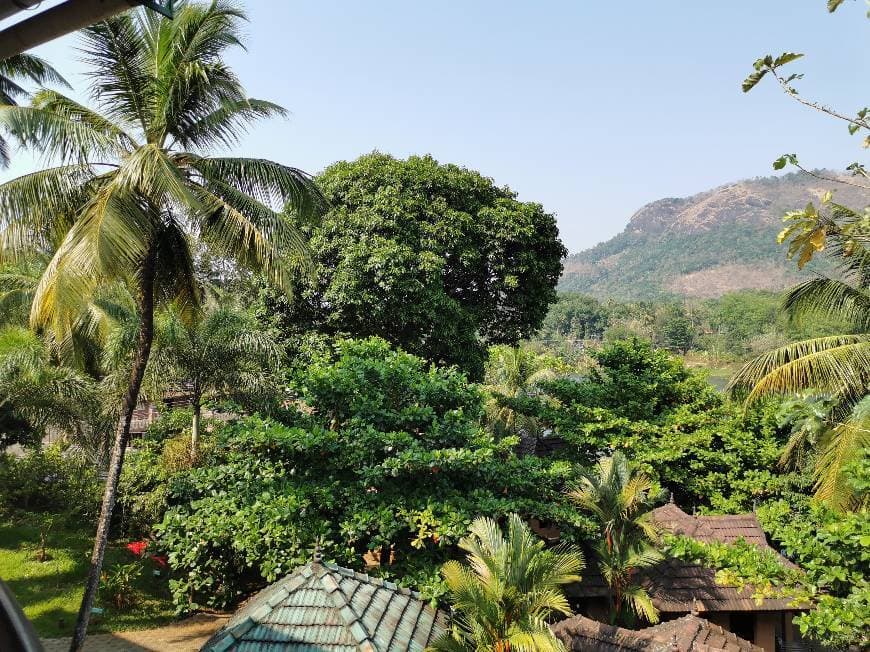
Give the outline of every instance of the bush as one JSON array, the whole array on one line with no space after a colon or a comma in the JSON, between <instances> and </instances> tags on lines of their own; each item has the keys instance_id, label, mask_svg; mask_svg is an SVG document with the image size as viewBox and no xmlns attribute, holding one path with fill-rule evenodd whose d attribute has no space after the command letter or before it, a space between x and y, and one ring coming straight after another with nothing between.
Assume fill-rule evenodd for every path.
<instances>
[{"instance_id":1,"label":"bush","mask_svg":"<svg viewBox=\"0 0 870 652\"><path fill-rule=\"evenodd\" d=\"M161 521L167 508L172 477L185 474L193 468L209 463L215 436L202 427L196 460L191 459L190 433L181 429L181 434L171 435L177 425L184 422L185 412L174 411L167 414L169 418L141 441L136 449L128 452L119 485L118 504L118 515L121 531L130 536L149 536L155 525ZM154 425L160 424L164 417L160 418Z\"/></svg>"},{"instance_id":2,"label":"bush","mask_svg":"<svg viewBox=\"0 0 870 652\"><path fill-rule=\"evenodd\" d=\"M137 562L123 564L116 564L103 572L99 589L101 597L119 610L127 610L135 604L136 600L135 582L142 572L142 565Z\"/></svg>"},{"instance_id":3,"label":"bush","mask_svg":"<svg viewBox=\"0 0 870 652\"><path fill-rule=\"evenodd\" d=\"M0 455L0 510L7 513L14 513L23 511L62 514L71 518L88 519L95 517L98 511L102 489L102 484L92 463L75 450L59 444L55 444L44 448L28 451L22 456Z\"/></svg>"}]
</instances>

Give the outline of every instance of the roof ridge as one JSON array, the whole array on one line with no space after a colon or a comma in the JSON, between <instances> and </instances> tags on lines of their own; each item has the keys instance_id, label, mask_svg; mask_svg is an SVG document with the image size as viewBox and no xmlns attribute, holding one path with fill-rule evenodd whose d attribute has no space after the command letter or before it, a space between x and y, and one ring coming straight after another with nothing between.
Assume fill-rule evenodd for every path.
<instances>
[{"instance_id":1,"label":"roof ridge","mask_svg":"<svg viewBox=\"0 0 870 652\"><path fill-rule=\"evenodd\" d=\"M322 572L318 577L319 582L327 593L334 607L344 622L348 630L362 652L376 652L373 640L373 633L367 630L360 614L357 614L347 597L341 589L340 580L336 579L335 574L345 577L350 577L340 567L333 565L321 564ZM350 576L359 581L356 577Z\"/></svg>"}]
</instances>

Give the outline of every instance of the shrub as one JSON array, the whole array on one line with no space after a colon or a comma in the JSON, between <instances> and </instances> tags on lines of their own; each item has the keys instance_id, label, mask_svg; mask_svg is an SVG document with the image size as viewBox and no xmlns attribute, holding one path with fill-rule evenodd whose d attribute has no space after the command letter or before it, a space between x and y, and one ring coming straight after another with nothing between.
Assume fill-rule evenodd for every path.
<instances>
[{"instance_id":1,"label":"shrub","mask_svg":"<svg viewBox=\"0 0 870 652\"><path fill-rule=\"evenodd\" d=\"M129 536L150 536L155 524L161 521L167 508L171 481L174 476L184 474L197 466L209 463L214 437L203 428L196 460L191 459L190 436L187 432L173 436L168 434L171 430L158 430L158 436L152 439L150 435L141 441L138 448L129 452L120 478L118 499L120 531Z\"/></svg>"},{"instance_id":2,"label":"shrub","mask_svg":"<svg viewBox=\"0 0 870 652\"><path fill-rule=\"evenodd\" d=\"M136 601L135 581L142 574L142 565L136 562L125 564L115 564L104 572L101 577L100 590L101 597L119 610L126 610L133 606Z\"/></svg>"},{"instance_id":3,"label":"shrub","mask_svg":"<svg viewBox=\"0 0 870 652\"><path fill-rule=\"evenodd\" d=\"M61 514L73 518L88 519L95 516L99 507L102 484L92 463L73 449L57 444L26 452L23 456L0 455L0 509L8 514L23 511Z\"/></svg>"}]
</instances>

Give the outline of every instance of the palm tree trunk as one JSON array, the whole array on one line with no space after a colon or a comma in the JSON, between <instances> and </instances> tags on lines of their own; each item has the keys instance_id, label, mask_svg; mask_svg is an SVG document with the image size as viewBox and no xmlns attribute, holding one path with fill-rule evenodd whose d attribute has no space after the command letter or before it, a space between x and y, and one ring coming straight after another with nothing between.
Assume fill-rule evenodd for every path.
<instances>
[{"instance_id":1,"label":"palm tree trunk","mask_svg":"<svg viewBox=\"0 0 870 652\"><path fill-rule=\"evenodd\" d=\"M201 399L198 392L198 388L195 384L192 402L193 404L193 412L191 432L191 463L195 465L197 457L201 411Z\"/></svg>"},{"instance_id":2,"label":"palm tree trunk","mask_svg":"<svg viewBox=\"0 0 870 652\"><path fill-rule=\"evenodd\" d=\"M124 398L121 415L117 426L91 560L91 564L69 651L80 652L83 646L92 609L98 590L113 510L116 500L118 483L130 434L130 428L133 412L136 406L143 377L150 353L153 337L154 281L156 262L156 252L152 249L146 255L140 271L139 305L140 319L137 347L127 391Z\"/></svg>"}]
</instances>

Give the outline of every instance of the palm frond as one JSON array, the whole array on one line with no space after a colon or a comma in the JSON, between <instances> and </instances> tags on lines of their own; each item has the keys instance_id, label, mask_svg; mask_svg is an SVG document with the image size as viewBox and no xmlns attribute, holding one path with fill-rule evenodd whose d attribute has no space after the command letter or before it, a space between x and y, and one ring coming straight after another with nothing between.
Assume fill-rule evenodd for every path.
<instances>
[{"instance_id":1,"label":"palm frond","mask_svg":"<svg viewBox=\"0 0 870 652\"><path fill-rule=\"evenodd\" d=\"M90 159L111 158L118 151L118 142L86 123L52 110L30 106L0 106L0 126L5 130L24 148L31 149L47 161L58 160L68 164L84 164Z\"/></svg>"},{"instance_id":2,"label":"palm frond","mask_svg":"<svg viewBox=\"0 0 870 652\"><path fill-rule=\"evenodd\" d=\"M69 88L69 83L44 59L33 54L21 53L0 61L0 76L8 79L27 78L33 82L40 85L53 84Z\"/></svg>"},{"instance_id":3,"label":"palm frond","mask_svg":"<svg viewBox=\"0 0 870 652\"><path fill-rule=\"evenodd\" d=\"M189 159L189 165L203 176L205 186L212 183L226 184L268 206L275 207L289 207L305 220L324 212L327 202L310 175L301 170L262 159L238 158L202 158L194 157Z\"/></svg>"},{"instance_id":4,"label":"palm frond","mask_svg":"<svg viewBox=\"0 0 870 652\"><path fill-rule=\"evenodd\" d=\"M654 605L652 600L645 589L637 585L631 585L625 589L624 594L625 598L628 602L633 612L640 616L648 622L654 624L659 621L659 611Z\"/></svg>"},{"instance_id":5,"label":"palm frond","mask_svg":"<svg viewBox=\"0 0 870 652\"><path fill-rule=\"evenodd\" d=\"M83 163L50 168L24 175L0 185L0 256L0 260L14 260L30 254L35 250L52 251L58 246L74 221L77 214L87 202L94 178L91 168Z\"/></svg>"},{"instance_id":6,"label":"palm frond","mask_svg":"<svg viewBox=\"0 0 870 652\"><path fill-rule=\"evenodd\" d=\"M750 403L765 395L781 393L792 393L811 388L849 397L860 397L865 393L870 365L870 336L859 334L817 338L786 345L762 355L747 363L731 380L727 390L733 393L748 393L746 400Z\"/></svg>"},{"instance_id":7,"label":"palm frond","mask_svg":"<svg viewBox=\"0 0 870 652\"><path fill-rule=\"evenodd\" d=\"M843 281L822 277L816 277L803 282L788 290L783 300L783 310L793 320L797 320L804 316L821 315L839 320L850 325L860 332L870 331L870 294Z\"/></svg>"},{"instance_id":8,"label":"palm frond","mask_svg":"<svg viewBox=\"0 0 870 652\"><path fill-rule=\"evenodd\" d=\"M820 452L816 465L816 497L837 509L847 509L858 506L862 502L848 482L844 472L846 467L870 449L870 395L856 405L850 417L845 421L837 424L826 433L819 443Z\"/></svg>"},{"instance_id":9,"label":"palm frond","mask_svg":"<svg viewBox=\"0 0 870 652\"><path fill-rule=\"evenodd\" d=\"M239 139L248 131L251 122L257 119L277 116L282 117L286 115L286 111L283 107L268 101L253 99L225 100L218 107L175 135L176 141L181 147L201 149L216 146L228 147L238 143Z\"/></svg>"},{"instance_id":10,"label":"palm frond","mask_svg":"<svg viewBox=\"0 0 870 652\"><path fill-rule=\"evenodd\" d=\"M128 13L114 16L81 31L83 42L81 50L90 67L89 73L91 97L99 105L103 107L107 115L114 121L126 126L138 125L142 134L148 133L148 108L151 103L154 89L153 78L148 72L147 52L142 34L136 27L133 17Z\"/></svg>"}]
</instances>

